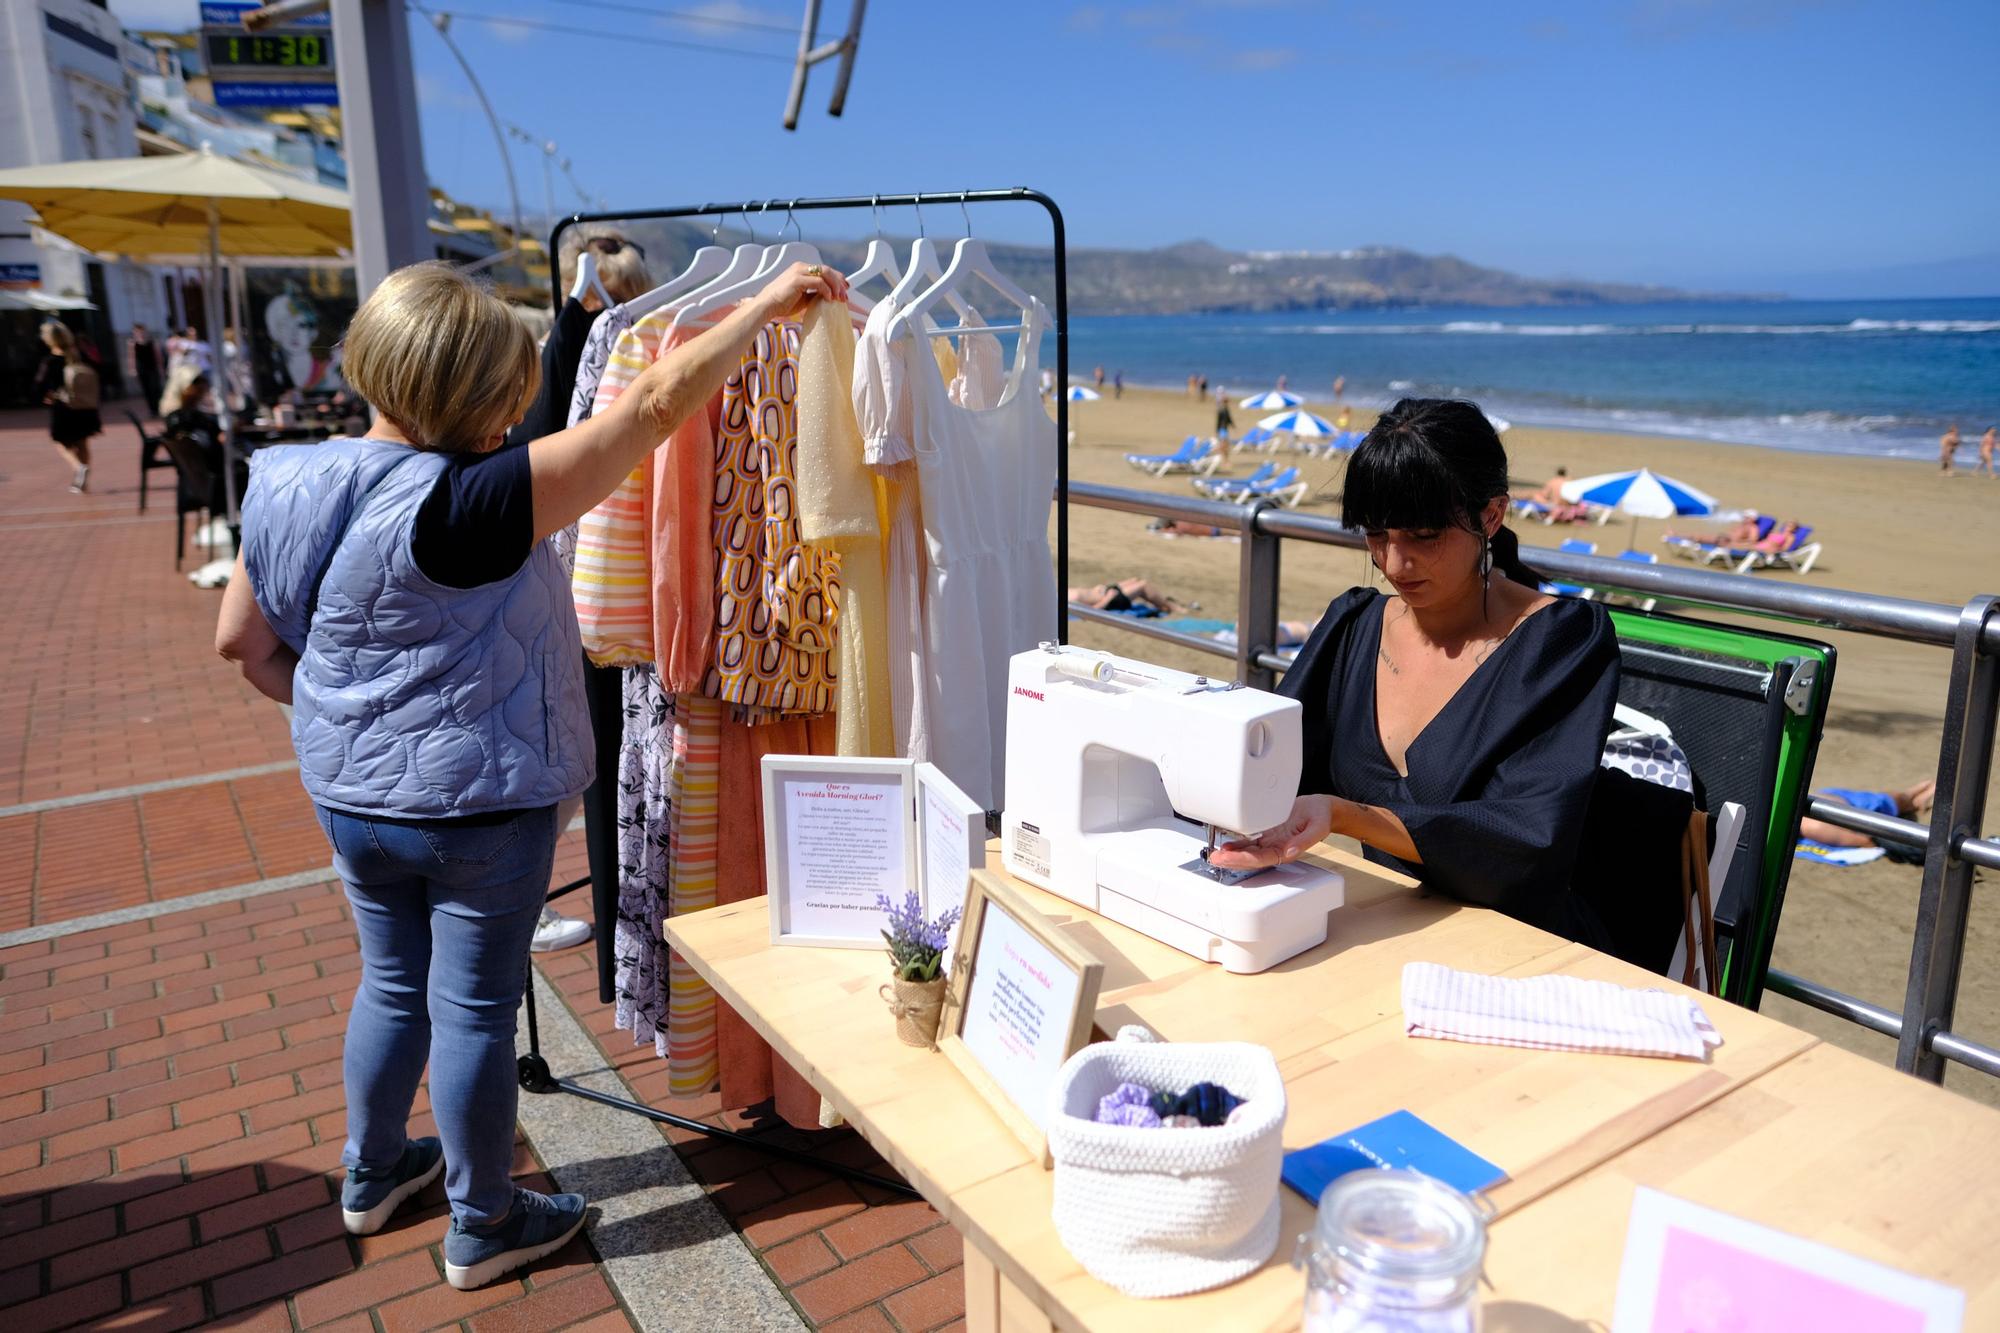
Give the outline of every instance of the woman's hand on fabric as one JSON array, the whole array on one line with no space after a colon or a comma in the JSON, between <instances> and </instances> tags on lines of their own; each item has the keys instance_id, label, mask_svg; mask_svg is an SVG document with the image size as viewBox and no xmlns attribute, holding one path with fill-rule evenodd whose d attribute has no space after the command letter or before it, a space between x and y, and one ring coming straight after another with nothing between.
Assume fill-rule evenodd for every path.
<instances>
[{"instance_id":1,"label":"woman's hand on fabric","mask_svg":"<svg viewBox=\"0 0 2000 1333\"><path fill-rule=\"evenodd\" d=\"M1330 795L1304 795L1297 797L1287 821L1252 838L1224 843L1209 855L1210 864L1218 868L1236 871L1255 870L1295 860L1327 837L1332 830L1336 798Z\"/></svg>"},{"instance_id":2,"label":"woman's hand on fabric","mask_svg":"<svg viewBox=\"0 0 2000 1333\"><path fill-rule=\"evenodd\" d=\"M772 311L774 318L789 319L801 318L815 301L825 299L846 302L848 281L838 270L829 265L797 263L792 265L776 277L764 290L761 298Z\"/></svg>"}]
</instances>

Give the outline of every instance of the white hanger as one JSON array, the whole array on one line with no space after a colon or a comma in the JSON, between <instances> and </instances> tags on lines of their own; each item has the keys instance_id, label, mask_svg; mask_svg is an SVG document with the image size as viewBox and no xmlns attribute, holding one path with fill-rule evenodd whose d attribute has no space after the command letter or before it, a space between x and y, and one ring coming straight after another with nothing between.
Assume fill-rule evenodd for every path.
<instances>
[{"instance_id":1,"label":"white hanger","mask_svg":"<svg viewBox=\"0 0 2000 1333\"><path fill-rule=\"evenodd\" d=\"M745 274L731 278L746 258L745 250L759 250L757 246L739 247L727 273L689 297L675 314L673 326L680 327L722 306L754 294L761 289L769 275L793 263L815 264L821 261L816 247L800 239L762 248L760 260Z\"/></svg>"},{"instance_id":2,"label":"white hanger","mask_svg":"<svg viewBox=\"0 0 2000 1333\"><path fill-rule=\"evenodd\" d=\"M594 255L587 244L579 255L574 284L569 294L572 299L580 300L587 294L594 292L605 308L617 304L601 281Z\"/></svg>"},{"instance_id":3,"label":"white hanger","mask_svg":"<svg viewBox=\"0 0 2000 1333\"><path fill-rule=\"evenodd\" d=\"M966 216L966 236L956 244L951 262L922 294L906 301L887 330L891 341L909 335L913 323L921 321L927 332L943 333L999 330L1017 326L1024 333L1040 323L1040 304L996 269L983 243L973 237L963 195L960 209ZM968 278L976 275L1024 312L1019 326L973 325L976 317L960 292ZM939 329L929 323L929 314L941 300L947 302L961 314L961 325L953 329ZM910 284L908 276L897 291ZM917 267L913 250L912 270ZM931 263L935 265L933 249Z\"/></svg>"},{"instance_id":4,"label":"white hanger","mask_svg":"<svg viewBox=\"0 0 2000 1333\"><path fill-rule=\"evenodd\" d=\"M969 320L956 328L934 330L945 333L1001 330L1017 327L1024 332L1040 323L1040 304L998 271L982 242L969 236L956 243L951 263L927 290L899 310L888 332L892 341L907 335L913 321L923 320L940 301L947 301L963 314L968 309L958 291L972 277L977 276L1024 312L1020 325L987 325L971 326Z\"/></svg>"},{"instance_id":5,"label":"white hanger","mask_svg":"<svg viewBox=\"0 0 2000 1333\"><path fill-rule=\"evenodd\" d=\"M883 237L879 213L879 198L870 202L875 212L876 226L875 235L870 241L860 269L848 275L850 307L864 314L874 307L876 301L861 294L858 289L864 283L878 277L886 279L892 289L901 281L902 273L895 257L894 247Z\"/></svg>"},{"instance_id":6,"label":"white hanger","mask_svg":"<svg viewBox=\"0 0 2000 1333\"><path fill-rule=\"evenodd\" d=\"M713 243L698 248L683 271L668 281L625 304L626 310L634 321L667 305L678 298L695 292L721 276L732 261L732 252ZM711 233L711 243L719 234L720 218Z\"/></svg>"},{"instance_id":7,"label":"white hanger","mask_svg":"<svg viewBox=\"0 0 2000 1333\"><path fill-rule=\"evenodd\" d=\"M925 283L941 279L944 271L937 243L921 234L913 243L907 268L886 299L904 303L914 300ZM955 291L947 294L946 298L965 324L972 324L980 320L976 311ZM925 328L934 328L926 316Z\"/></svg>"}]
</instances>

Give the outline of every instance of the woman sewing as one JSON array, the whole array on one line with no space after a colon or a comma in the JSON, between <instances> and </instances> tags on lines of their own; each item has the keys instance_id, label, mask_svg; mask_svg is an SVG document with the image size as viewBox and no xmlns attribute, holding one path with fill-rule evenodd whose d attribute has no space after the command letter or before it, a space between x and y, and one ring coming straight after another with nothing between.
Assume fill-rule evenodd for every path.
<instances>
[{"instance_id":1,"label":"woman sewing","mask_svg":"<svg viewBox=\"0 0 2000 1333\"><path fill-rule=\"evenodd\" d=\"M1334 600L1280 686L1304 706L1304 759L1299 797L1286 824L1214 852L1217 867L1249 869L1295 859L1331 833L1356 838L1370 860L1407 871L1435 889L1586 943L1603 944L1603 923L1571 889L1571 876L1618 685L1618 650L1606 613L1596 603L1543 596L1502 520L1508 500L1507 455L1485 415L1471 402L1405 398L1381 417L1351 458L1341 521L1365 532L1371 561L1393 591L1356 587Z\"/></svg>"}]
</instances>

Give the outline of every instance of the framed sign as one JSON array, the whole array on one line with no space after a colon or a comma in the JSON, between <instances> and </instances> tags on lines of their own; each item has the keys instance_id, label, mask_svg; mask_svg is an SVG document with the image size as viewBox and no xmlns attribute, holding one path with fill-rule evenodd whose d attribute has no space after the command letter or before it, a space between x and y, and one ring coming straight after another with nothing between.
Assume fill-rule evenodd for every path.
<instances>
[{"instance_id":1,"label":"framed sign","mask_svg":"<svg viewBox=\"0 0 2000 1333\"><path fill-rule=\"evenodd\" d=\"M972 873L958 945L951 956L950 979L939 1029L939 1050L993 1103L997 1112L1047 1168L1050 1164L1045 1134L1048 1092L1065 1060L1089 1041L1104 964L1066 938L1013 887L983 868Z\"/></svg>"},{"instance_id":2,"label":"framed sign","mask_svg":"<svg viewBox=\"0 0 2000 1333\"><path fill-rule=\"evenodd\" d=\"M914 889L929 919L964 903L970 869L984 863L985 813L933 765L898 759L771 755L762 760L764 839L772 941L776 944L881 949L887 921L877 902L880 894L899 904Z\"/></svg>"},{"instance_id":3,"label":"framed sign","mask_svg":"<svg viewBox=\"0 0 2000 1333\"><path fill-rule=\"evenodd\" d=\"M1966 1301L1963 1292L1823 1245L1643 1187L1635 1192L1612 1320L1612 1333L1677 1333L1688 1328L1811 1329L1818 1333L1959 1333Z\"/></svg>"}]
</instances>

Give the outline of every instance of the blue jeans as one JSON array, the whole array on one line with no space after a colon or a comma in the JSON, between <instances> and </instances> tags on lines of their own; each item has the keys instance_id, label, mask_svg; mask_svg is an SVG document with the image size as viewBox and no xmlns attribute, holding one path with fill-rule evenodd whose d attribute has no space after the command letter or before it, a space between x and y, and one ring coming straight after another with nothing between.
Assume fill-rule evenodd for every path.
<instances>
[{"instance_id":1,"label":"blue jeans","mask_svg":"<svg viewBox=\"0 0 2000 1333\"><path fill-rule=\"evenodd\" d=\"M500 1222L512 1207L511 1166L517 1102L515 1030L529 971L529 948L551 877L557 831L554 807L545 807L497 824L474 826L372 819L320 807L318 813L354 914L364 962L348 1026L343 1057L349 1133L341 1161L348 1167L393 1167L405 1149L407 1120L428 1058L431 1102L446 1161L446 1192L455 1218L464 1226Z\"/></svg>"}]
</instances>

